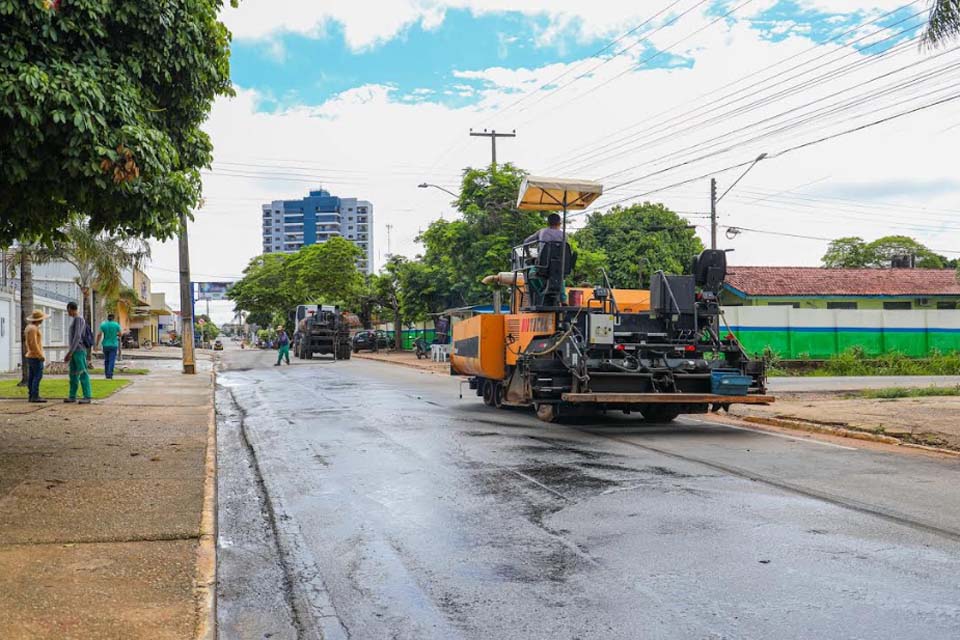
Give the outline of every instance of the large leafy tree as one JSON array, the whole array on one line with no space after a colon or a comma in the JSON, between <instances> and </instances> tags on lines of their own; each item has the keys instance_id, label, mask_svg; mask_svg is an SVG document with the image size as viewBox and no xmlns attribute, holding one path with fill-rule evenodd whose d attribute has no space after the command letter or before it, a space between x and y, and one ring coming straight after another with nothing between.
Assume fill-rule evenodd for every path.
<instances>
[{"instance_id":1,"label":"large leafy tree","mask_svg":"<svg viewBox=\"0 0 960 640\"><path fill-rule=\"evenodd\" d=\"M923 36L925 44L936 46L944 45L960 36L960 0L930 0L930 10L927 27Z\"/></svg>"},{"instance_id":2,"label":"large leafy tree","mask_svg":"<svg viewBox=\"0 0 960 640\"><path fill-rule=\"evenodd\" d=\"M363 252L352 242L341 237L335 237L325 242L305 247L289 258L286 265L287 270L296 278L298 288L306 298L322 301L329 304L342 304L353 298L357 289L362 286L363 278L356 266L357 259L363 257Z\"/></svg>"},{"instance_id":3,"label":"large leafy tree","mask_svg":"<svg viewBox=\"0 0 960 640\"><path fill-rule=\"evenodd\" d=\"M29 236L47 239L74 213L86 214L93 232L108 231L137 236L169 237L178 231L178 217L196 205L201 193L200 168L211 163L211 142L201 128L215 96L230 94L228 31L218 19L223 0L167 0L160 2L120 2L108 0L0 0L0 159L0 245Z\"/></svg>"},{"instance_id":4,"label":"large leafy tree","mask_svg":"<svg viewBox=\"0 0 960 640\"><path fill-rule=\"evenodd\" d=\"M915 239L906 236L894 235L879 238L869 243L858 237L847 237L837 239L831 242L821 260L823 267L862 268L885 268L890 267L894 259L905 256L914 256L918 268L941 269L954 264L946 258L937 254Z\"/></svg>"},{"instance_id":5,"label":"large leafy tree","mask_svg":"<svg viewBox=\"0 0 960 640\"><path fill-rule=\"evenodd\" d=\"M227 296L234 301L236 310L249 311L249 322L261 325L285 324L288 313L300 304L349 304L360 296L364 280L356 265L356 261L362 254L354 244L342 238L334 238L326 242L306 247L293 254L270 253L253 258L244 270L244 277L230 288Z\"/></svg>"},{"instance_id":6,"label":"large leafy tree","mask_svg":"<svg viewBox=\"0 0 960 640\"><path fill-rule=\"evenodd\" d=\"M510 164L488 166L482 169L468 168L464 172L457 206L462 215L461 219L451 221L437 220L418 238L425 248L422 260L446 292L445 307L458 306L488 301L488 290L480 281L484 276L509 269L511 249L544 225L545 217L541 213L516 210L516 201L524 172Z\"/></svg>"},{"instance_id":7,"label":"large leafy tree","mask_svg":"<svg viewBox=\"0 0 960 640\"><path fill-rule=\"evenodd\" d=\"M607 211L588 214L585 226L577 231L574 237L582 250L600 252L605 256L609 277L614 287L627 288L636 288L642 284L648 286L651 273L661 270L668 273L677 274L688 272L693 258L704 249L695 232L684 219L661 204L643 203L624 208L617 206Z\"/></svg>"}]
</instances>

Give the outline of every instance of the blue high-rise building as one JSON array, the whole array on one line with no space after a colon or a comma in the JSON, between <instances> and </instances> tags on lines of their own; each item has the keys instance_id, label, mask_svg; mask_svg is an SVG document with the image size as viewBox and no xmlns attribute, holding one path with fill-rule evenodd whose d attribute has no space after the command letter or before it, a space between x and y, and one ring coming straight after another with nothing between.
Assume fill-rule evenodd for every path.
<instances>
[{"instance_id":1,"label":"blue high-rise building","mask_svg":"<svg viewBox=\"0 0 960 640\"><path fill-rule=\"evenodd\" d=\"M340 236L353 242L363 251L364 257L358 261L358 266L363 272L372 273L374 264L373 255L373 205L369 201L333 196L327 190L311 190L307 197L297 200L279 200L262 205L263 253L284 252L294 252L305 246L323 242L335 236Z\"/></svg>"}]
</instances>

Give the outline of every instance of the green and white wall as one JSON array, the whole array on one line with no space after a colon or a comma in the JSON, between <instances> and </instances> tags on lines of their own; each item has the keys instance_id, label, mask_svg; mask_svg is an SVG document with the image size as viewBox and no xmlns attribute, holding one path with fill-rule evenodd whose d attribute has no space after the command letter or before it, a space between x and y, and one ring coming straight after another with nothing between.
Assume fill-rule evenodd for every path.
<instances>
[{"instance_id":1,"label":"green and white wall","mask_svg":"<svg viewBox=\"0 0 960 640\"><path fill-rule=\"evenodd\" d=\"M783 358L790 359L805 357L820 359L835 355L855 346L861 346L869 356L895 351L914 357L924 357L935 351L946 353L960 350L960 310L849 310L797 309L783 306L723 307L726 322L749 353L759 353L768 347Z\"/></svg>"}]
</instances>

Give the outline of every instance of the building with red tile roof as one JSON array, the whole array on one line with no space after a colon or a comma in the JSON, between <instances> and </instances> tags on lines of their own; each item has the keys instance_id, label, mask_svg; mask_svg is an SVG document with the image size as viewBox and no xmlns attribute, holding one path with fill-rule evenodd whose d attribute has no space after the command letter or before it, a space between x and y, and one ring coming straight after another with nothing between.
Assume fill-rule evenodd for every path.
<instances>
[{"instance_id":1,"label":"building with red tile roof","mask_svg":"<svg viewBox=\"0 0 960 640\"><path fill-rule=\"evenodd\" d=\"M802 267L729 266L722 301L727 306L783 305L798 308L859 309L960 309L960 283L954 270L903 268L880 269L872 268L855 269Z\"/></svg>"}]
</instances>

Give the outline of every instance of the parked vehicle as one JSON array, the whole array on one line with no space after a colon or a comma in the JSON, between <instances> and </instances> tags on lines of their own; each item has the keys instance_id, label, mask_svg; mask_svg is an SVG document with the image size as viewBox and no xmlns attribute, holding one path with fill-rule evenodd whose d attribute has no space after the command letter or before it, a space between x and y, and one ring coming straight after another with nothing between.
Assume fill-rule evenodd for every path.
<instances>
[{"instance_id":1,"label":"parked vehicle","mask_svg":"<svg viewBox=\"0 0 960 640\"><path fill-rule=\"evenodd\" d=\"M416 354L418 360L430 356L430 346L424 338L420 337L415 340L414 343L415 354Z\"/></svg>"},{"instance_id":2,"label":"parked vehicle","mask_svg":"<svg viewBox=\"0 0 960 640\"><path fill-rule=\"evenodd\" d=\"M223 349L223 344L221 340L217 339L214 343L213 348L213 350L218 351L222 351Z\"/></svg>"},{"instance_id":3,"label":"parked vehicle","mask_svg":"<svg viewBox=\"0 0 960 640\"><path fill-rule=\"evenodd\" d=\"M389 336L385 331L379 330L367 330L357 333L353 338L352 344L354 354L363 351L368 351L375 352L381 349L389 349L391 341Z\"/></svg>"}]
</instances>

